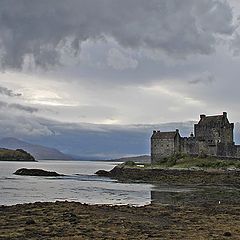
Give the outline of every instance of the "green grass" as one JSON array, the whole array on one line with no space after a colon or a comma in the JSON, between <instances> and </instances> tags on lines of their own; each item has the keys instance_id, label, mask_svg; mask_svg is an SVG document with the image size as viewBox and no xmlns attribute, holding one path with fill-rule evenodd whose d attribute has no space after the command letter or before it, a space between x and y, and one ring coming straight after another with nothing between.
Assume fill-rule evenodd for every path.
<instances>
[{"instance_id":1,"label":"green grass","mask_svg":"<svg viewBox=\"0 0 240 240\"><path fill-rule=\"evenodd\" d=\"M206 158L198 157L184 156L178 157L174 156L165 160L165 162L159 163L151 166L161 167L165 167L184 168L194 168L192 167L207 169L219 169L236 168L240 168L240 160L227 160L219 159L212 157L204 157Z\"/></svg>"},{"instance_id":2,"label":"green grass","mask_svg":"<svg viewBox=\"0 0 240 240\"><path fill-rule=\"evenodd\" d=\"M186 155L181 155L177 154L179 155L174 155L168 158L163 159L162 161L154 164L144 164L144 168L192 168L211 169L222 169L235 168L240 169L240 160L234 160L220 159L212 157L194 157ZM125 167L138 167L137 164L131 161L132 162L127 162L122 165Z\"/></svg>"},{"instance_id":3,"label":"green grass","mask_svg":"<svg viewBox=\"0 0 240 240\"><path fill-rule=\"evenodd\" d=\"M192 159L184 159L177 162L175 166L177 167L184 168L197 167L206 169L205 168L223 169L232 168L240 168L240 161L238 160L225 160L210 158L194 158Z\"/></svg>"},{"instance_id":4,"label":"green grass","mask_svg":"<svg viewBox=\"0 0 240 240\"><path fill-rule=\"evenodd\" d=\"M133 161L126 161L124 164L124 166L135 167L136 165L137 164Z\"/></svg>"}]
</instances>

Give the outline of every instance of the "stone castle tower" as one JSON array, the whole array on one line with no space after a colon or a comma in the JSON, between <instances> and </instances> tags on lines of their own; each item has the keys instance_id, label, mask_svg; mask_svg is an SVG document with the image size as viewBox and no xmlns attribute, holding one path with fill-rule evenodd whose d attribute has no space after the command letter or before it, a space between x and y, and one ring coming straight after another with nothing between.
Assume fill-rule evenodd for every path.
<instances>
[{"instance_id":1,"label":"stone castle tower","mask_svg":"<svg viewBox=\"0 0 240 240\"><path fill-rule=\"evenodd\" d=\"M222 115L208 116L204 115L200 115L200 119L198 123L194 125L194 134L191 134L190 137L181 137L178 129L175 131L169 132L153 131L151 138L151 159L152 163L156 162L161 161L165 158L178 153L182 153L195 156L204 154L204 155L220 157L225 158L240 158L240 145L235 145L233 138L233 134L234 124L229 122L226 111Z\"/></svg>"}]
</instances>

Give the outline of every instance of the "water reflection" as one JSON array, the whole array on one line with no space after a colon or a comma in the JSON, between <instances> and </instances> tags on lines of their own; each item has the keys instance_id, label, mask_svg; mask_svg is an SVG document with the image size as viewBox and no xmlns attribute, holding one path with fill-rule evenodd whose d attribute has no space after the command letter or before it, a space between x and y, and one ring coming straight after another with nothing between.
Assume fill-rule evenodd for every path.
<instances>
[{"instance_id":1,"label":"water reflection","mask_svg":"<svg viewBox=\"0 0 240 240\"><path fill-rule=\"evenodd\" d=\"M236 187L224 186L167 186L161 187L163 186L155 186L151 192L151 204L160 204L183 205L198 205L219 204L223 203L230 204L240 204L240 188Z\"/></svg>"}]
</instances>

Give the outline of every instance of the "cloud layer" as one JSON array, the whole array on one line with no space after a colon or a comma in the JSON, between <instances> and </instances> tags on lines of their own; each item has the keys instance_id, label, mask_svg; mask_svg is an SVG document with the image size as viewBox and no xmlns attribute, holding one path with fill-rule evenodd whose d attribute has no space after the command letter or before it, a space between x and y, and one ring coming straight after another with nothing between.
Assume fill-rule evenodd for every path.
<instances>
[{"instance_id":1,"label":"cloud layer","mask_svg":"<svg viewBox=\"0 0 240 240\"><path fill-rule=\"evenodd\" d=\"M116 0L103 0L99 1L95 0L71 0L66 2L65 0L38 1L22 0L1 0L0 17L0 28L1 34L0 38L1 60L2 67L6 69L11 68L20 68L25 64L32 64L43 67L51 65L55 65L61 62L61 57L67 54L74 55L78 54L81 48L81 44L88 39L105 39L112 38L125 48L138 49L149 49L153 51L159 51L175 57L185 57L194 54L210 54L215 50L215 46L218 40L221 35L231 35L234 30L232 11L229 5L226 1L206 0L167 0L124 0L120 1ZM116 57L122 61L123 56L118 53L112 51L112 57ZM133 66L136 64L131 62Z\"/></svg>"}]
</instances>

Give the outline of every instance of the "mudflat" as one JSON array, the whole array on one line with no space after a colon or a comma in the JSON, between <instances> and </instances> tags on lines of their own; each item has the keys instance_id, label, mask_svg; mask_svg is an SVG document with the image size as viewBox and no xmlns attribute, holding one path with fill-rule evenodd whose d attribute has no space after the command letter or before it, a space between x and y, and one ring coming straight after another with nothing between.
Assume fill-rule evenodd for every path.
<instances>
[{"instance_id":1,"label":"mudflat","mask_svg":"<svg viewBox=\"0 0 240 240\"><path fill-rule=\"evenodd\" d=\"M10 206L4 206L0 207L0 239L63 239L67 240L74 239L155 239L240 239L240 205L236 203L231 204L227 203L191 205L167 205L153 204L141 207L125 206L90 205L72 202L39 203Z\"/></svg>"}]
</instances>

